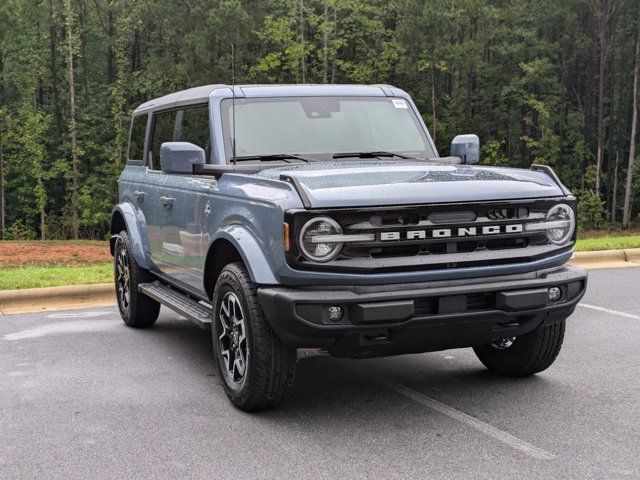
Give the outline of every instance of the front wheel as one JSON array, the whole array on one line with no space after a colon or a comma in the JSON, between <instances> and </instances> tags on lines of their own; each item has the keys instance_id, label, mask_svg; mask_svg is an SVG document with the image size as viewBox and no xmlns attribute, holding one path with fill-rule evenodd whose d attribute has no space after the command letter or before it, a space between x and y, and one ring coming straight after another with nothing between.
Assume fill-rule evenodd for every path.
<instances>
[{"instance_id":1,"label":"front wheel","mask_svg":"<svg viewBox=\"0 0 640 480\"><path fill-rule=\"evenodd\" d=\"M216 283L213 301L212 336L215 359L225 392L233 404L241 410L255 411L273 408L284 400L292 389L295 374L296 360L296 350L285 346L277 336L265 318L258 302L256 289L242 263L238 262L228 265L223 269Z\"/></svg>"},{"instance_id":2,"label":"front wheel","mask_svg":"<svg viewBox=\"0 0 640 480\"><path fill-rule=\"evenodd\" d=\"M519 377L528 376L545 370L554 362L560 351L563 341L566 321L563 320L553 324L539 327L531 332L520 337L499 339L489 344L473 348L480 361L490 370L505 376Z\"/></svg>"}]
</instances>

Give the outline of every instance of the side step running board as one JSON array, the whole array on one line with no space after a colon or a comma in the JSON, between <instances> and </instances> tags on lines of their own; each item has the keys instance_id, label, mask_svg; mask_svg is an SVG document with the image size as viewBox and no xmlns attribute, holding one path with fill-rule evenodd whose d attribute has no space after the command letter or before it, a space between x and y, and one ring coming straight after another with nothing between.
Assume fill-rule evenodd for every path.
<instances>
[{"instance_id":1,"label":"side step running board","mask_svg":"<svg viewBox=\"0 0 640 480\"><path fill-rule=\"evenodd\" d=\"M156 281L157 282L141 284L138 287L140 292L162 304L195 323L202 328L206 330L211 329L211 308L202 304L182 293Z\"/></svg>"}]
</instances>

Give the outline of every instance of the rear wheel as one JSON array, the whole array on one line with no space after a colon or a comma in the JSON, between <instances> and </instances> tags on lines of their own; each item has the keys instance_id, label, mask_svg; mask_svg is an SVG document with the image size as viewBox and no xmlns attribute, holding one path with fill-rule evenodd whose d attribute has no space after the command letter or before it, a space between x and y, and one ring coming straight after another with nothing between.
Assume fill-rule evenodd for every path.
<instances>
[{"instance_id":1,"label":"rear wheel","mask_svg":"<svg viewBox=\"0 0 640 480\"><path fill-rule=\"evenodd\" d=\"M152 282L154 279L150 273L139 266L134 258L132 244L128 232L122 231L118 236L114 249L114 273L117 302L122 319L129 326L136 328L150 327L158 318L160 307L159 303L138 291L138 284Z\"/></svg>"},{"instance_id":2,"label":"rear wheel","mask_svg":"<svg viewBox=\"0 0 640 480\"><path fill-rule=\"evenodd\" d=\"M565 319L554 324L539 327L526 335L514 338L503 338L495 341L490 344L474 348L475 353L482 363L491 371L507 376L519 377L526 376L541 372L551 366L560 352L563 341L565 329Z\"/></svg>"},{"instance_id":3,"label":"rear wheel","mask_svg":"<svg viewBox=\"0 0 640 480\"><path fill-rule=\"evenodd\" d=\"M291 391L295 375L296 359L296 350L285 346L277 336L265 318L257 298L256 289L242 263L238 262L228 265L223 269L217 281L214 293L212 316L212 336L215 359L225 392L233 404L240 409L247 411L255 411L273 408L283 401Z\"/></svg>"}]
</instances>

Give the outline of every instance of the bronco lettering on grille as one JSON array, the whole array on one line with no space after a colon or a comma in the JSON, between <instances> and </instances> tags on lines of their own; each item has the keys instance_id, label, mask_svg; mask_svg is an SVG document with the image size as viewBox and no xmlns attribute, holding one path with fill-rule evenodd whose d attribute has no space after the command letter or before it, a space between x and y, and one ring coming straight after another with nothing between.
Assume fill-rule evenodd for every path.
<instances>
[{"instance_id":1,"label":"bronco lettering on grille","mask_svg":"<svg viewBox=\"0 0 640 480\"><path fill-rule=\"evenodd\" d=\"M493 225L478 227L440 228L429 230L388 231L379 233L379 241L419 240L437 238L452 238L471 237L485 235L506 234L521 233L525 230L523 224L510 224L508 225Z\"/></svg>"}]
</instances>

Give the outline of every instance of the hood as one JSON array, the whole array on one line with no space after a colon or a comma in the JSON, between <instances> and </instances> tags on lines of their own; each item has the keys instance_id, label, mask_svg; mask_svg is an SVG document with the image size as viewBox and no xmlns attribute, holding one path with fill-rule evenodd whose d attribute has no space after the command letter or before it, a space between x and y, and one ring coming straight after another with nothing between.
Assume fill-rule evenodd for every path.
<instances>
[{"instance_id":1,"label":"hood","mask_svg":"<svg viewBox=\"0 0 640 480\"><path fill-rule=\"evenodd\" d=\"M484 201L564 196L563 192L551 177L543 172L520 169L466 165L448 165L415 161L373 161L363 160L355 162L336 162L317 164L296 164L264 170L257 175L264 178L277 179L282 175L294 177L308 199L311 208L353 207Z\"/></svg>"}]
</instances>

